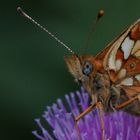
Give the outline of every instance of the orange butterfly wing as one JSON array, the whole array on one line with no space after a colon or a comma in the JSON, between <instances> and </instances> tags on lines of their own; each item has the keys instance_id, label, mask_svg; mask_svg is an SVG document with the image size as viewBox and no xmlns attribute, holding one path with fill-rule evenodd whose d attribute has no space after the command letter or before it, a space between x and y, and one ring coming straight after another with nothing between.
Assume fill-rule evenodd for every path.
<instances>
[{"instance_id":1,"label":"orange butterfly wing","mask_svg":"<svg viewBox=\"0 0 140 140\"><path fill-rule=\"evenodd\" d=\"M140 19L137 21L127 29L118 37L105 48L101 53L96 56L96 60L101 60L104 58L103 62L103 66L105 70L109 73L111 81L115 84L115 85L120 86L126 90L127 90L128 95L130 92L132 96L133 95L139 92L140 92Z\"/></svg>"}]
</instances>

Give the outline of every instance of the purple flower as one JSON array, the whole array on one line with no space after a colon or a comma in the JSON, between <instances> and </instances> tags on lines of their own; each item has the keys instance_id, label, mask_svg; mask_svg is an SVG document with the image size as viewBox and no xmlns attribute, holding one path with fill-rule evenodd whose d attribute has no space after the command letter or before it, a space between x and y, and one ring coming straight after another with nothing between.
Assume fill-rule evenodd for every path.
<instances>
[{"instance_id":1,"label":"purple flower","mask_svg":"<svg viewBox=\"0 0 140 140\"><path fill-rule=\"evenodd\" d=\"M40 121L40 119L35 120L37 124L41 130L41 134L36 131L31 132L40 140L56 140L54 139L61 140L79 140L79 138L75 124L74 118L81 112L85 110L89 105L90 99L89 95L85 92L83 88L81 88L81 91L77 91L76 93L70 93L70 95L66 95L65 97L66 99L66 103L63 103L61 99L58 99L56 104L53 104L52 107L48 107L43 116L45 120L46 120L53 130L53 136L51 136L48 132L43 126ZM112 113L104 114L103 117L105 124L105 139L108 140L140 140L140 117L136 117L131 115L124 112L116 112ZM101 123L100 119L99 112L98 110L94 110L79 121L78 120L78 125L80 132L81 137L82 135L82 140L101 140L102 133L101 128Z\"/></svg>"}]
</instances>

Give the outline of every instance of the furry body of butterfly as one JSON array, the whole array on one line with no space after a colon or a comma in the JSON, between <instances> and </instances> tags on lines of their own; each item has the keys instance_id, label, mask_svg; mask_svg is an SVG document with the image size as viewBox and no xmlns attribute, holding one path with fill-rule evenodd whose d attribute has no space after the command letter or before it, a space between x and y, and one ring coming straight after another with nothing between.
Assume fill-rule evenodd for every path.
<instances>
[{"instance_id":1,"label":"furry body of butterfly","mask_svg":"<svg viewBox=\"0 0 140 140\"><path fill-rule=\"evenodd\" d=\"M117 107L118 106L136 97L139 97L125 106L121 108L123 110L134 115L140 115L140 79L140 20L138 20L132 25L127 29L118 37L112 42L100 53L96 56L95 57L91 56L79 56L75 54L69 57L65 57L65 60L69 70L76 80L77 81L81 83L84 88L88 91L94 103L101 102L103 107L104 112L110 112L118 110Z\"/></svg>"}]
</instances>

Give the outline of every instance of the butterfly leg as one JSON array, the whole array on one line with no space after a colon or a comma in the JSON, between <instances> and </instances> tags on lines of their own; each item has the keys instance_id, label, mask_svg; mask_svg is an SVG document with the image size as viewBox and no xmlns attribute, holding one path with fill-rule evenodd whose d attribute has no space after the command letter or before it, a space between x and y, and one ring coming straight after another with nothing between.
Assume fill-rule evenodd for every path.
<instances>
[{"instance_id":1,"label":"butterfly leg","mask_svg":"<svg viewBox=\"0 0 140 140\"><path fill-rule=\"evenodd\" d=\"M82 118L89 113L94 109L95 109L96 106L97 108L97 104L93 104L89 106L85 111L80 114L78 114L80 115L76 117L75 121L77 122Z\"/></svg>"},{"instance_id":2,"label":"butterfly leg","mask_svg":"<svg viewBox=\"0 0 140 140\"><path fill-rule=\"evenodd\" d=\"M100 118L101 122L102 136L102 140L105 140L105 126L103 116L103 106L101 102L98 102L97 107L99 108Z\"/></svg>"},{"instance_id":3,"label":"butterfly leg","mask_svg":"<svg viewBox=\"0 0 140 140\"><path fill-rule=\"evenodd\" d=\"M80 115L75 118L75 127L76 129L80 140L82 140L82 138L80 134L80 132L77 122L82 118L93 110L94 110L97 105L95 104L93 104L89 106L85 111L80 114L78 114Z\"/></svg>"},{"instance_id":4,"label":"butterfly leg","mask_svg":"<svg viewBox=\"0 0 140 140\"><path fill-rule=\"evenodd\" d=\"M119 105L114 108L118 110L123 108L127 106L137 100L139 100L140 102L140 94L136 96L131 98L127 101L126 101Z\"/></svg>"},{"instance_id":5,"label":"butterfly leg","mask_svg":"<svg viewBox=\"0 0 140 140\"><path fill-rule=\"evenodd\" d=\"M79 129L77 123L79 120L92 111L96 108L99 108L101 122L102 132L102 140L106 139L105 138L105 129L103 117L103 107L101 102L97 102L96 104L93 104L90 106L83 112L77 117L76 116L75 123L76 127L80 140L82 140L82 137L81 137Z\"/></svg>"},{"instance_id":6,"label":"butterfly leg","mask_svg":"<svg viewBox=\"0 0 140 140\"><path fill-rule=\"evenodd\" d=\"M82 140L82 136L81 136L79 128L76 120L75 121L75 126L79 139L80 140Z\"/></svg>"}]
</instances>

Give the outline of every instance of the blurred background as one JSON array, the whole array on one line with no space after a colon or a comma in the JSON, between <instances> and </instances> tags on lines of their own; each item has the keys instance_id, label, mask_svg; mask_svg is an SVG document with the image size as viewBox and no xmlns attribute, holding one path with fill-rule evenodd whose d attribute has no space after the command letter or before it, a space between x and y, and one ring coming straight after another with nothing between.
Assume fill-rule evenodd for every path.
<instances>
[{"instance_id":1,"label":"blurred background","mask_svg":"<svg viewBox=\"0 0 140 140\"><path fill-rule=\"evenodd\" d=\"M35 140L35 138L30 131L38 129L34 121L35 118L41 117L47 105L50 106L55 102L57 98L64 98L65 94L79 89L79 86L75 83L73 78L67 70L63 57L71 54L47 34L38 28L33 24L18 14L16 8L20 6L30 15L40 23L46 27L75 51L79 54L82 52L80 48L84 46L89 32L99 10L104 8L105 12L105 16L100 20L92 37L92 40L88 49L87 54L95 55L103 49L111 40L117 36L128 26L140 17L140 0L135 0L131 1L123 0L112 1L112 0L105 1L101 0L35 0L14 0L10 1L6 0L0 2L0 77L0 140ZM45 124L46 128L48 128L47 122Z\"/></svg>"}]
</instances>

